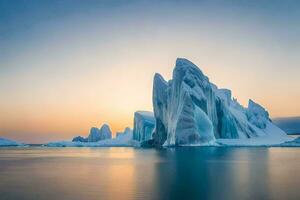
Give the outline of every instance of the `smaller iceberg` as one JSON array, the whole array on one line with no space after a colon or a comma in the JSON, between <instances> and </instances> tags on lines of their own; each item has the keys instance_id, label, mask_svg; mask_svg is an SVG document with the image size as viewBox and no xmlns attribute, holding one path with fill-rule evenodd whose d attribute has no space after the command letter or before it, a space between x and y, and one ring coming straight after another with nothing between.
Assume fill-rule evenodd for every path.
<instances>
[{"instance_id":1,"label":"smaller iceberg","mask_svg":"<svg viewBox=\"0 0 300 200\"><path fill-rule=\"evenodd\" d=\"M77 136L72 139L72 142L97 142L102 140L111 139L112 137L112 133L110 129L109 125L105 124L103 124L100 129L93 127L90 129L90 133L87 138L85 138L81 136Z\"/></svg>"},{"instance_id":2,"label":"smaller iceberg","mask_svg":"<svg viewBox=\"0 0 300 200\"><path fill-rule=\"evenodd\" d=\"M72 140L72 142L88 142L88 139L81 136L76 136L78 137L74 137Z\"/></svg>"},{"instance_id":3,"label":"smaller iceberg","mask_svg":"<svg viewBox=\"0 0 300 200\"><path fill-rule=\"evenodd\" d=\"M109 125L105 124L104 123L100 129L99 129L95 127L92 127L90 131L90 133L87 139L88 139L88 142L97 142L101 140L111 139L112 137L112 133L110 129Z\"/></svg>"},{"instance_id":4,"label":"smaller iceberg","mask_svg":"<svg viewBox=\"0 0 300 200\"><path fill-rule=\"evenodd\" d=\"M134 115L134 122L133 135L133 139L137 141L142 142L153 139L152 138L152 133L154 129L155 125L155 120L153 112L145 111L136 111Z\"/></svg>"},{"instance_id":5,"label":"smaller iceberg","mask_svg":"<svg viewBox=\"0 0 300 200\"><path fill-rule=\"evenodd\" d=\"M0 138L0 147L16 146L25 146L25 144L21 143L8 139L4 138Z\"/></svg>"},{"instance_id":6,"label":"smaller iceberg","mask_svg":"<svg viewBox=\"0 0 300 200\"><path fill-rule=\"evenodd\" d=\"M50 147L127 147L136 146L135 142L132 139L133 135L132 130L128 127L122 132L118 132L117 137L113 138L111 138L111 132L108 125L106 126L101 126L105 128L98 129L96 128L97 129L92 128L90 133L89 138L93 138L93 141L89 140L80 136L75 137L72 141L65 141L51 142L45 145L45 146ZM102 139L103 137L107 139Z\"/></svg>"},{"instance_id":7,"label":"smaller iceberg","mask_svg":"<svg viewBox=\"0 0 300 200\"><path fill-rule=\"evenodd\" d=\"M121 140L125 140L127 141L132 140L133 136L133 131L128 127L127 126L123 132L117 132L116 135L116 139Z\"/></svg>"}]
</instances>

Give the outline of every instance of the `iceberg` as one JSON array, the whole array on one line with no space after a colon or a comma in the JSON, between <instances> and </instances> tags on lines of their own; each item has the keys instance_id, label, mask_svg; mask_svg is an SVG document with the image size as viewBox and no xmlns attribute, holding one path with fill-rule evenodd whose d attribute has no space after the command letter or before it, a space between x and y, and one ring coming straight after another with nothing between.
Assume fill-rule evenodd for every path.
<instances>
[{"instance_id":1,"label":"iceberg","mask_svg":"<svg viewBox=\"0 0 300 200\"><path fill-rule=\"evenodd\" d=\"M74 137L72 140L72 142L88 142L88 139L81 136L76 136L78 137Z\"/></svg>"},{"instance_id":2,"label":"iceberg","mask_svg":"<svg viewBox=\"0 0 300 200\"><path fill-rule=\"evenodd\" d=\"M88 137L86 138L85 138L81 136L77 136L72 139L72 142L97 142L101 140L112 139L112 133L110 129L109 125L105 124L104 123L100 129L93 127L90 129L90 133Z\"/></svg>"},{"instance_id":3,"label":"iceberg","mask_svg":"<svg viewBox=\"0 0 300 200\"><path fill-rule=\"evenodd\" d=\"M153 99L152 97L153 106L155 121L155 128L153 132L153 142L155 146L160 146L166 141L167 137L167 133L166 128L168 121L167 101L168 97L167 98L168 92L168 84L163 78L160 74L156 73L154 77L153 86L153 95L152 93Z\"/></svg>"},{"instance_id":4,"label":"iceberg","mask_svg":"<svg viewBox=\"0 0 300 200\"><path fill-rule=\"evenodd\" d=\"M0 147L15 146L25 146L25 144L14 141L9 139L3 138L0 137Z\"/></svg>"},{"instance_id":5,"label":"iceberg","mask_svg":"<svg viewBox=\"0 0 300 200\"><path fill-rule=\"evenodd\" d=\"M84 138L80 136L76 137L71 141L65 141L51 142L45 145L45 146L50 147L126 147L137 146L137 144L132 140L133 136L132 130L128 127L122 132L119 132L117 137L113 138L108 138L112 136L108 134L107 135L108 139L102 139L95 142L91 142L87 141L87 138ZM108 129L105 128L107 132ZM101 129L99 130L98 128L99 132Z\"/></svg>"},{"instance_id":6,"label":"iceberg","mask_svg":"<svg viewBox=\"0 0 300 200\"><path fill-rule=\"evenodd\" d=\"M87 139L89 143L90 142L96 142L101 140L110 139L112 138L112 135L109 125L105 124L104 123L100 129L99 129L95 127L93 127L90 129L90 133Z\"/></svg>"},{"instance_id":7,"label":"iceberg","mask_svg":"<svg viewBox=\"0 0 300 200\"><path fill-rule=\"evenodd\" d=\"M119 133L115 138L108 140L103 141L108 145L113 146L136 146L135 142L133 140L133 130L128 127L126 127L124 131Z\"/></svg>"},{"instance_id":8,"label":"iceberg","mask_svg":"<svg viewBox=\"0 0 300 200\"><path fill-rule=\"evenodd\" d=\"M89 143L90 142L95 142L99 141L101 137L100 136L100 130L98 128L94 127L93 127L90 129L90 133L87 139Z\"/></svg>"},{"instance_id":9,"label":"iceberg","mask_svg":"<svg viewBox=\"0 0 300 200\"><path fill-rule=\"evenodd\" d=\"M102 126L99 131L100 133L100 140L102 140L111 139L112 137L112 133L110 129L109 125L105 124L103 125Z\"/></svg>"},{"instance_id":10,"label":"iceberg","mask_svg":"<svg viewBox=\"0 0 300 200\"><path fill-rule=\"evenodd\" d=\"M134 114L134 129L127 128L122 132L116 133L116 138L112 138L109 126L105 124L99 129L95 127L91 128L88 138L84 138L79 136L70 141L53 142L46 145L51 147L74 146L99 147L110 146L131 146L150 147L155 146L159 147L163 146L167 147L174 146L296 146L300 144L299 140L290 137L282 130L275 125L270 118L267 110L257 103L250 99L247 107L242 106L232 95L231 90L227 89L219 88L214 84L210 82L209 78L194 64L186 59L178 58L173 71L172 80L167 81L158 73L154 74L152 103L154 112L144 111L136 111Z\"/></svg>"},{"instance_id":11,"label":"iceberg","mask_svg":"<svg viewBox=\"0 0 300 200\"><path fill-rule=\"evenodd\" d=\"M153 113L154 112L144 111L136 111L134 114L134 122L133 135L133 139L140 142L146 141L152 139L152 133L155 126L155 119Z\"/></svg>"},{"instance_id":12,"label":"iceberg","mask_svg":"<svg viewBox=\"0 0 300 200\"><path fill-rule=\"evenodd\" d=\"M291 140L286 133L274 125L270 119L268 113L263 107L251 100L246 108L239 104L236 99L232 98L232 94L230 90L226 89L220 89L210 81L196 65L186 59L178 58L173 73L172 80L166 82L160 74L155 74L153 84L153 105L155 120L155 128L153 132L153 136L154 144L158 146L201 145L212 144L227 144L236 142L246 144L265 143L276 144ZM139 134L134 134L134 138L139 139L139 141L143 140Z\"/></svg>"},{"instance_id":13,"label":"iceberg","mask_svg":"<svg viewBox=\"0 0 300 200\"><path fill-rule=\"evenodd\" d=\"M116 135L116 139L123 140L132 140L133 136L133 131L128 127L127 126L123 132L117 132Z\"/></svg>"}]
</instances>

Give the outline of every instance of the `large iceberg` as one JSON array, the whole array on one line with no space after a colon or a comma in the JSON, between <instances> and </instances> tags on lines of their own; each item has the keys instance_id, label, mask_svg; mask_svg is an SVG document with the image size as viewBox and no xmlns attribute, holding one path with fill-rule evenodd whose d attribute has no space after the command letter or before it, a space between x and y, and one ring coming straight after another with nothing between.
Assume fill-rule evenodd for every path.
<instances>
[{"instance_id":1,"label":"large iceberg","mask_svg":"<svg viewBox=\"0 0 300 200\"><path fill-rule=\"evenodd\" d=\"M136 111L134 114L134 122L133 135L133 139L140 142L146 141L152 139L152 133L155 126L155 119L153 113L148 111Z\"/></svg>"},{"instance_id":2,"label":"large iceberg","mask_svg":"<svg viewBox=\"0 0 300 200\"><path fill-rule=\"evenodd\" d=\"M179 58L174 69L172 80L167 81L159 74L155 74L153 84L153 107L154 113L146 111L137 111L134 115L134 127L132 132L130 128L126 128L123 132L117 133L117 137L112 139L111 132L108 125L103 125L100 129L96 128L92 128L88 138L78 137L74 137L73 142L67 141L48 143L47 146L87 146L91 147L114 146L139 146L143 147L160 146L196 146L200 145L219 146L296 146L300 144L299 140L294 140L278 127L273 124L266 109L250 99L247 108L240 105L236 99L232 97L232 92L227 89L220 89L209 80L198 67L188 60Z\"/></svg>"},{"instance_id":3,"label":"large iceberg","mask_svg":"<svg viewBox=\"0 0 300 200\"><path fill-rule=\"evenodd\" d=\"M235 141L245 141L255 143L255 139L259 139L264 142L271 141L274 143L280 143L291 140L285 132L275 126L271 121L268 113L264 108L253 101L249 100L248 108L245 108L238 103L237 100L232 98L230 89L219 89L216 85L212 84L199 68L191 62L186 59L178 58L173 73L173 79L169 81L165 81L161 75L155 73L153 85L153 106L156 126L153 135L154 144L158 146L191 145L217 144L225 144L228 139Z\"/></svg>"}]
</instances>

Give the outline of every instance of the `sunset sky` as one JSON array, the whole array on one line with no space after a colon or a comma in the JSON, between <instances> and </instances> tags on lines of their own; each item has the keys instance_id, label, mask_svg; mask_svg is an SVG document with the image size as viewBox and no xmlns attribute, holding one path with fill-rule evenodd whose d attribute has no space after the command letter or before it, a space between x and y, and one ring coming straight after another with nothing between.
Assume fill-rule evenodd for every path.
<instances>
[{"instance_id":1,"label":"sunset sky","mask_svg":"<svg viewBox=\"0 0 300 200\"><path fill-rule=\"evenodd\" d=\"M264 106L272 117L300 116L300 6L298 1L261 0L253 1L240 0L216 1L167 1L89 0L85 1L47 0L0 0L0 136L21 141L33 143L69 139L77 135L87 136L91 126L99 127L103 123L108 123L114 132L123 130L127 126L133 127L133 113L137 110L152 110L152 80L155 72L161 73L166 79L170 79L176 58L183 57L193 61L217 86L231 89L235 97L246 107L249 97Z\"/></svg>"}]
</instances>

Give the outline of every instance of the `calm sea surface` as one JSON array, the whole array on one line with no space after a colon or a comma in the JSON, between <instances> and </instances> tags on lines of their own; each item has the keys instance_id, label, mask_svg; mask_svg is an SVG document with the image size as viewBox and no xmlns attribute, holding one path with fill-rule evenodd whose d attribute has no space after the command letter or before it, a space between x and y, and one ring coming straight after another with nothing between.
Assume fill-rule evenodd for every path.
<instances>
[{"instance_id":1,"label":"calm sea surface","mask_svg":"<svg viewBox=\"0 0 300 200\"><path fill-rule=\"evenodd\" d=\"M95 199L100 200L113 199L120 200L139 199L143 200L162 199L215 199L219 200L226 199L232 200L237 199L290 199L300 199L300 148L222 148L210 147L166 149L162 150L125 148L36 148L14 148L0 149L0 199L32 200L37 199L54 200L84 200Z\"/></svg>"}]
</instances>

